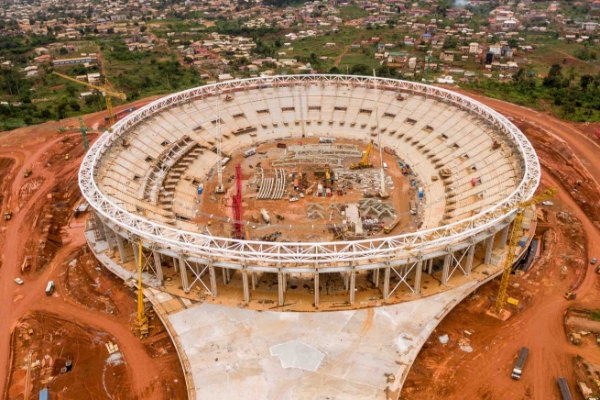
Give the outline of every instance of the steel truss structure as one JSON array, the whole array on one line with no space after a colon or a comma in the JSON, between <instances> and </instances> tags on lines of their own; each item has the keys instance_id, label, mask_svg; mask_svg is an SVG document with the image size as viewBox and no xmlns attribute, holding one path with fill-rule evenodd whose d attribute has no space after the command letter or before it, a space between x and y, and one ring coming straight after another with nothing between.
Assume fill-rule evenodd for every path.
<instances>
[{"instance_id":1,"label":"steel truss structure","mask_svg":"<svg viewBox=\"0 0 600 400\"><path fill-rule=\"evenodd\" d=\"M237 80L203 86L170 95L151 103L116 123L111 132L105 132L94 144L83 160L79 175L79 183L83 194L102 222L108 228L125 238L141 238L146 246L158 249L154 253L168 254L174 257L183 254L192 262L243 270L252 268L265 271L317 271L321 272L379 268L396 263L404 264L418 257L425 259L445 255L448 266L454 265L454 269L446 268L445 282L459 268L467 275L468 268L462 265L470 257L466 248L494 234L513 220L515 204L531 198L540 181L540 165L534 149L524 135L505 117L480 103L463 95L440 88L419 83L381 78L341 75L290 75ZM452 224L397 236L353 241L323 242L267 242L213 236L182 230L175 227L158 223L126 210L102 192L96 182L96 174L105 155L116 145L122 142L122 136L132 128L161 111L196 100L212 97L216 95L256 89L311 85L360 87L419 95L447 103L484 121L508 143L513 144L513 154L522 162L522 177L516 189L503 200L473 216ZM201 267L194 276L208 290L201 278L206 271ZM463 249L457 256L454 252Z\"/></svg>"}]
</instances>

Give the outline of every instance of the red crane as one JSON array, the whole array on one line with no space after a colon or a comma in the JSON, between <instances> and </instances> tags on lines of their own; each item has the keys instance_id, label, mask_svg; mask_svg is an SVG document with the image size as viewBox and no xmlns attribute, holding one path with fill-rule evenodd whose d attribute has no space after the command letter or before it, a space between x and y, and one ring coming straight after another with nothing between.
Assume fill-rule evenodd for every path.
<instances>
[{"instance_id":1,"label":"red crane","mask_svg":"<svg viewBox=\"0 0 600 400\"><path fill-rule=\"evenodd\" d=\"M233 236L237 239L243 239L244 237L243 233L242 212L242 173L241 166L239 163L236 168L236 184L237 192L233 198L234 229Z\"/></svg>"}]
</instances>

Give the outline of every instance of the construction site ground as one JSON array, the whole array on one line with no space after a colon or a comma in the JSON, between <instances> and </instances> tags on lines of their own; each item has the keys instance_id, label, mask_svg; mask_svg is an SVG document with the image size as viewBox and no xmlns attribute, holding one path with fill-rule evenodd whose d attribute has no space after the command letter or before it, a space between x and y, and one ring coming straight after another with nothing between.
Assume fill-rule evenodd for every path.
<instances>
[{"instance_id":1,"label":"construction site ground","mask_svg":"<svg viewBox=\"0 0 600 400\"><path fill-rule=\"evenodd\" d=\"M598 141L591 135L593 127L583 124L572 124L543 113L469 93L465 93L502 113L521 128L532 142L543 165L543 184L557 186L560 191L552 206L547 207L548 224L540 223L539 232L549 229L549 245L534 264L530 272L523 276L512 276L508 294L521 302L519 308L509 307L513 313L509 320L503 323L485 314L492 304L498 288L498 280L484 286L458 306L442 321L423 348L408 376L403 391L403 398L412 400L437 398L460 399L466 398L495 399L560 399L556 378L566 378L574 398L581 398L576 384L587 375L588 386L598 393L598 387L589 382L594 375L583 364L600 365L600 347L594 343L596 336L586 336L581 348L571 344L567 336L568 327L564 323L565 314L570 306L579 309L596 309L600 296L599 278L589 260L599 255L600 235L598 230L600 166ZM521 381L512 380L510 374L519 351L524 346L531 350ZM572 288L578 296L574 301L564 300L564 293ZM439 336L449 335L448 345L440 343Z\"/></svg>"},{"instance_id":2,"label":"construction site ground","mask_svg":"<svg viewBox=\"0 0 600 400\"><path fill-rule=\"evenodd\" d=\"M181 365L169 336L156 316L150 322L154 326L149 337L141 341L132 331L136 307L136 296L95 260L85 244L84 229L87 212L75 217L74 209L80 202L77 173L84 151L80 132L70 130L59 132L57 126L79 126L76 118L0 133L0 194L2 214L12 212L12 219L0 221L0 303L0 391L2 398L13 399L33 398L44 386L66 399L96 398L101 399L179 399L188 397ZM100 129L106 113L87 115L84 120L89 128ZM46 285L51 279L55 284L55 291L50 297L45 294ZM117 345L120 350L111 355L105 346L109 341ZM60 373L67 360L72 360L72 370ZM132 104L139 107L153 99L146 99ZM88 138L92 143L98 134L88 133ZM23 176L26 169L32 169L30 177ZM23 285L16 284L14 278L22 278Z\"/></svg>"},{"instance_id":3,"label":"construction site ground","mask_svg":"<svg viewBox=\"0 0 600 400\"><path fill-rule=\"evenodd\" d=\"M332 197L317 197L315 193L300 197L306 190L297 191L293 189L293 179L289 176L294 172L298 177L301 172L306 172L307 184L304 188L316 191L318 184L324 184L323 178L314 175L314 171L325 170L322 166L307 165L272 167L272 162L286 156L286 149L277 148L277 144L294 145L319 145L319 138L303 138L300 142L296 140L281 140L256 146L257 154L245 158L244 152L250 148L238 149L226 165L223 174L223 182L227 192L223 195L214 195L218 182L215 167L204 184L204 194L198 195L197 218L193 221L202 226L207 226L210 220L209 230L212 234L227 237L231 236L233 216L232 198L236 194L235 181L235 167L239 164L242 170L243 182L243 219L245 223L245 235L247 239L260 240L275 232L280 232L279 241L333 241L336 237L327 229L327 225L336 224L341 225L345 218L339 211L347 204L358 204L360 200L364 200L365 184L371 185L370 176L377 175L381 165L378 147L373 147L369 157L369 163L375 167L359 170L350 170L350 164L359 162L361 157L343 158L343 171L356 173L363 180L361 185L356 178L352 180L353 189L343 188L340 183L332 184ZM383 152L381 157L388 167L384 174L391 177L393 185L389 190L389 199L380 201L393 205L394 213L400 221L388 235L396 235L417 230L420 220L419 216L410 214L410 202L417 198L417 188L410 183L411 176L404 176L398 163L399 159L393 155ZM286 177L285 195L280 199L257 199L257 184L250 184L260 172L261 167L266 175L274 176L274 168L284 168ZM345 144L356 145L363 153L368 145L363 142L348 140L337 140L335 144ZM272 222L267 225L260 215L261 208L267 210ZM319 210L323 218L309 216L310 207L314 204L315 209ZM388 224L394 221L394 217L387 214L381 217L382 222ZM371 232L370 236L384 236L383 230ZM288 201L293 196L298 198L297 202ZM344 195L338 195L337 189L344 190ZM283 220L277 219L276 215L283 216ZM336 204L335 210L329 206ZM331 174L337 169L332 167ZM376 195L373 200L380 200ZM258 177L255 182L260 183Z\"/></svg>"},{"instance_id":4,"label":"construction site ground","mask_svg":"<svg viewBox=\"0 0 600 400\"><path fill-rule=\"evenodd\" d=\"M5 398L24 398L27 370L23 368L31 349L33 360L40 360L40 367L30 372L30 391L39 390L50 369L41 365L46 355L58 364L72 354L76 361L71 371L52 380L54 391L66 388L65 398L111 398L106 392L117 394L121 398L184 398L183 376L179 362L162 328L158 327L149 339L141 341L129 331L133 321L134 299L119 282L97 270L93 263L68 266L68 262L83 245L83 218L73 219L56 204L76 205L76 171L83 152L78 134L45 129L43 125L0 134L0 185L2 213L10 209L13 213L12 221L0 222L0 247L2 251L0 274L0 377L0 390ZM558 399L556 377L565 376L573 394L585 363L600 366L600 348L586 339L580 348L569 343L564 324L566 308L596 309L600 299L598 276L588 261L600 247L600 235L598 229L600 166L598 142L590 135L597 127L567 123L546 114L474 95L476 99L506 115L525 131L542 159L544 185L557 185L561 190L547 212L549 238L540 259L526 275L512 277L509 295L521 302L507 322L502 322L485 315L496 293L497 281L484 286L457 307L442 321L418 357L406 381L402 396L407 399L466 398L500 399L511 398ZM509 371L521 346L528 346L531 351L521 381L511 380ZM105 346L95 342L96 337L118 344L124 364L112 366ZM34 255L35 267L21 275L20 270L26 255ZM99 113L85 118L87 125L96 128L105 116ZM54 296L46 296L44 290L48 280L54 280L57 288ZM569 302L562 297L574 285L577 299ZM584 237L587 241L587 255L576 252ZM449 337L449 343L443 346L438 338L446 333ZM60 236L60 246L48 239L49 235ZM25 168L33 168L32 177L23 178ZM12 280L19 276L26 282L21 287ZM94 365L91 369L79 364L81 360ZM39 237L44 237L46 245L39 247ZM71 160L64 160L65 152L70 152Z\"/></svg>"}]
</instances>

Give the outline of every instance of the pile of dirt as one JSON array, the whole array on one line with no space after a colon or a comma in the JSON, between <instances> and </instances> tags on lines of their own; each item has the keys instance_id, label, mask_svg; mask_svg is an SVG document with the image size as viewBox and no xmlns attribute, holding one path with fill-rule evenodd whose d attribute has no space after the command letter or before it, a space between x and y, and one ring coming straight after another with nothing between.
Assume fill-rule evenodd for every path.
<instances>
[{"instance_id":1,"label":"pile of dirt","mask_svg":"<svg viewBox=\"0 0 600 400\"><path fill-rule=\"evenodd\" d=\"M534 147L539 157L541 163L551 175L561 183L578 205L588 216L597 228L600 229L600 210L597 206L600 202L600 189L593 178L585 167L567 144L543 132L526 122L520 121L515 123L526 135Z\"/></svg>"}]
</instances>

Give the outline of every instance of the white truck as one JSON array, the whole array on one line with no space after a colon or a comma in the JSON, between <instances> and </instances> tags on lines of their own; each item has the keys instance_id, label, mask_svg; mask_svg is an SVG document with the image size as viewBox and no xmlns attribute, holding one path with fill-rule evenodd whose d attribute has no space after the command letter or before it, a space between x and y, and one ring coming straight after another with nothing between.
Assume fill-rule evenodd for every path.
<instances>
[{"instance_id":1,"label":"white truck","mask_svg":"<svg viewBox=\"0 0 600 400\"><path fill-rule=\"evenodd\" d=\"M516 380L520 380L525 363L527 359L529 353L529 349L525 347L522 347L519 354L513 369L512 372L511 377Z\"/></svg>"}]
</instances>

